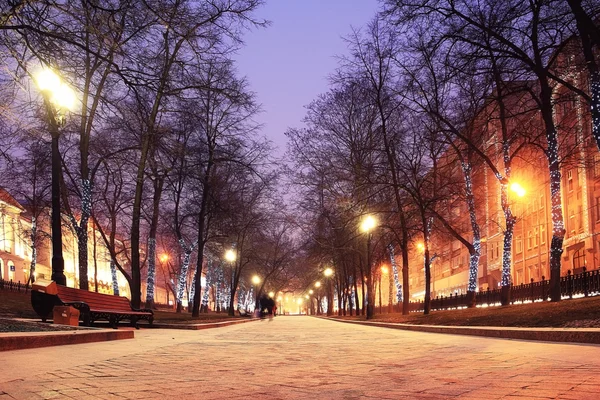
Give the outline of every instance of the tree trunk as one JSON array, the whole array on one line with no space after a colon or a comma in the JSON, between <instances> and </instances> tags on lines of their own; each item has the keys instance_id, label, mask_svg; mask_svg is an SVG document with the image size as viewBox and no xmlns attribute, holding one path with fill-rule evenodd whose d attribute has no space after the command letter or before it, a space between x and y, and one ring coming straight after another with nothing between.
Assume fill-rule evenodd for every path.
<instances>
[{"instance_id":1,"label":"tree trunk","mask_svg":"<svg viewBox=\"0 0 600 400\"><path fill-rule=\"evenodd\" d=\"M469 278L467 292L467 306L471 308L475 307L476 303L475 293L478 286L478 272L481 249L481 242L480 229L477 222L474 196L472 184L472 179L471 172L472 170L470 162L463 162L462 165L463 173L465 181L466 196L466 200L469 212L471 227L473 235L473 249L470 249L469 270Z\"/></svg>"},{"instance_id":2,"label":"tree trunk","mask_svg":"<svg viewBox=\"0 0 600 400\"><path fill-rule=\"evenodd\" d=\"M118 282L117 275L117 270L116 265L113 258L111 256L110 265L111 276L113 288L113 293L116 297L120 295Z\"/></svg>"},{"instance_id":3,"label":"tree trunk","mask_svg":"<svg viewBox=\"0 0 600 400\"><path fill-rule=\"evenodd\" d=\"M154 182L153 209L148 241L148 258L147 281L145 306L150 309L154 308L155 281L156 267L156 236L158 224L160 200L161 200L164 177L156 177Z\"/></svg>"},{"instance_id":4,"label":"tree trunk","mask_svg":"<svg viewBox=\"0 0 600 400\"><path fill-rule=\"evenodd\" d=\"M541 110L542 115L545 125L545 130L548 147L547 154L549 166L550 180L551 203L553 230L550 252L550 293L551 301L556 302L561 300L560 280L562 247L565 234L565 229L562 210L561 187L561 175L559 163L558 146L558 141L557 134L553 119L552 98L552 92L547 80L540 76L541 101L542 105Z\"/></svg>"}]
</instances>

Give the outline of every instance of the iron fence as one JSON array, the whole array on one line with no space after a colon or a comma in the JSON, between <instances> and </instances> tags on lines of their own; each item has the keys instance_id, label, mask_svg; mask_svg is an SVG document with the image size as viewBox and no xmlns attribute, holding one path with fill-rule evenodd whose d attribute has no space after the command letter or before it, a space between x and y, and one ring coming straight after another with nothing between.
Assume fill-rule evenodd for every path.
<instances>
[{"instance_id":1,"label":"iron fence","mask_svg":"<svg viewBox=\"0 0 600 400\"><path fill-rule=\"evenodd\" d=\"M564 299L570 299L574 297L584 297L600 295L600 270L587 271L585 266L580 274L572 274L569 269L567 275L560 278L561 296ZM520 303L525 303L550 300L549 288L551 283L542 276L542 280L536 283L532 278L531 283L512 286L511 291L510 300L511 304ZM431 300L431 310L443 310L463 308L467 308L468 300L466 294L451 294L448 296L439 296ZM492 290L488 289L476 293L476 306L496 306L500 305L501 299L501 289L496 289ZM409 312L416 312L423 311L424 307L424 302L409 302Z\"/></svg>"},{"instance_id":2,"label":"iron fence","mask_svg":"<svg viewBox=\"0 0 600 400\"><path fill-rule=\"evenodd\" d=\"M0 290L4 290L20 292L26 292L32 288L29 284L24 284L19 281L17 282L11 281L13 280L8 281L1 278L0 279Z\"/></svg>"}]
</instances>

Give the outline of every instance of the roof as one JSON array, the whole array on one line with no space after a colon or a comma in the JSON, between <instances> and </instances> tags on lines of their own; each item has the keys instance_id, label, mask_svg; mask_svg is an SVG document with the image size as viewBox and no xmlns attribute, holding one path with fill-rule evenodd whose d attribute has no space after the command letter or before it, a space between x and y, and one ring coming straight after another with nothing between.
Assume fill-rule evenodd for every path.
<instances>
[{"instance_id":1,"label":"roof","mask_svg":"<svg viewBox=\"0 0 600 400\"><path fill-rule=\"evenodd\" d=\"M11 206L19 209L20 210L24 210L24 209L18 201L4 189L0 187L0 202L3 202Z\"/></svg>"}]
</instances>

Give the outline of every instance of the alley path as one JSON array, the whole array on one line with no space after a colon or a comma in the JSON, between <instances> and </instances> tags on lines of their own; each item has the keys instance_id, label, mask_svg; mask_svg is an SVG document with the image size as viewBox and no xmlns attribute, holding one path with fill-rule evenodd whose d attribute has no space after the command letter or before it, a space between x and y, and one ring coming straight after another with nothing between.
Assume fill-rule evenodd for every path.
<instances>
[{"instance_id":1,"label":"alley path","mask_svg":"<svg viewBox=\"0 0 600 400\"><path fill-rule=\"evenodd\" d=\"M166 330L137 330L136 339L5 352L0 353L0 400L55 398L91 399L327 399L498 399L597 399L600 392L600 346L544 343L422 333L347 324L308 317L279 317L272 321L257 321L222 328L198 331Z\"/></svg>"}]
</instances>

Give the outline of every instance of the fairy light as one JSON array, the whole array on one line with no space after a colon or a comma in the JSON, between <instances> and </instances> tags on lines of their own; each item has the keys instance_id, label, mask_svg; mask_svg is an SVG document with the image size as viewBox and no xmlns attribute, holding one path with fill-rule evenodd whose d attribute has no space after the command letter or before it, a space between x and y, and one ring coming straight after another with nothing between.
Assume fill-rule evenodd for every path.
<instances>
[{"instance_id":1,"label":"fairy light","mask_svg":"<svg viewBox=\"0 0 600 400\"><path fill-rule=\"evenodd\" d=\"M114 295L118 296L120 295L119 291L119 287L117 275L117 270L116 265L114 259L113 260L111 256L110 265L111 277L112 281L113 291Z\"/></svg>"},{"instance_id":2,"label":"fairy light","mask_svg":"<svg viewBox=\"0 0 600 400\"><path fill-rule=\"evenodd\" d=\"M591 104L592 130L595 139L598 147L600 149L600 72L595 72L590 75L591 87L591 95L592 99Z\"/></svg>"},{"instance_id":3,"label":"fairy light","mask_svg":"<svg viewBox=\"0 0 600 400\"><path fill-rule=\"evenodd\" d=\"M187 277L190 261L191 255L197 245L197 241L188 247L183 239L179 239L179 243L181 247L184 251L184 255L181 270L178 279L177 295L176 299L178 304L182 304L186 283Z\"/></svg>"},{"instance_id":4,"label":"fairy light","mask_svg":"<svg viewBox=\"0 0 600 400\"><path fill-rule=\"evenodd\" d=\"M202 295L202 305L205 309L208 305L209 299L209 290L211 283L212 285L214 271L213 270L213 261L211 256L207 260L206 283L204 291Z\"/></svg>"},{"instance_id":5,"label":"fairy light","mask_svg":"<svg viewBox=\"0 0 600 400\"><path fill-rule=\"evenodd\" d=\"M30 244L31 250L31 254L30 271L31 281L33 282L35 277L36 271L35 273L37 261L37 219L34 215L31 218L31 229L30 234L31 246Z\"/></svg>"},{"instance_id":6,"label":"fairy light","mask_svg":"<svg viewBox=\"0 0 600 400\"><path fill-rule=\"evenodd\" d=\"M146 304L153 302L154 298L155 288L155 282L156 260L156 238L148 238L148 269L147 274L146 297Z\"/></svg>"},{"instance_id":7,"label":"fairy light","mask_svg":"<svg viewBox=\"0 0 600 400\"><path fill-rule=\"evenodd\" d=\"M195 291L196 287L195 283L198 269L196 268L195 267L192 279L191 289L190 292L190 296L188 300L188 301L193 302L193 301L195 297Z\"/></svg>"},{"instance_id":8,"label":"fairy light","mask_svg":"<svg viewBox=\"0 0 600 400\"><path fill-rule=\"evenodd\" d=\"M481 251L480 229L477 221L475 204L472 183L472 168L470 163L463 161L461 164L465 181L467 203L473 235L473 244L474 250L472 254L470 254L469 267L469 272L468 291L475 292L477 288L478 278L478 270Z\"/></svg>"},{"instance_id":9,"label":"fairy light","mask_svg":"<svg viewBox=\"0 0 600 400\"><path fill-rule=\"evenodd\" d=\"M397 293L396 294L397 301L399 304L402 303L402 297L403 295L402 290L402 286L399 280L399 275L397 266L395 258L394 246L390 243L388 246L389 255L390 259L390 263L392 266L394 281Z\"/></svg>"}]
</instances>

